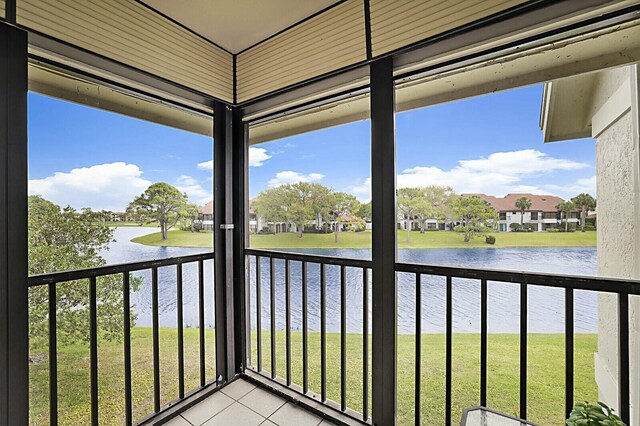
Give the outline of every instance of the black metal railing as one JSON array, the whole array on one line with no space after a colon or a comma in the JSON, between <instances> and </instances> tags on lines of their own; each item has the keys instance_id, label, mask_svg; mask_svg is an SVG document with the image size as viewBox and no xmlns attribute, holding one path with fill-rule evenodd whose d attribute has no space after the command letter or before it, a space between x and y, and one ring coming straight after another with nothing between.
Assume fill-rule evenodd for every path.
<instances>
[{"instance_id":1,"label":"black metal railing","mask_svg":"<svg viewBox=\"0 0 640 426\"><path fill-rule=\"evenodd\" d=\"M369 311L369 282L372 261L249 249L245 251L247 266L247 321L256 335L247 334L247 366L270 380L275 380L303 394L314 397L331 407L355 418L369 420L369 336L370 332ZM488 332L488 283L503 283L519 287L519 416L527 419L528 396L527 391L529 290L531 286L564 289L565 390L564 413L568 417L574 403L574 292L580 290L602 293L616 294L618 298L619 414L626 423L629 419L629 295L640 295L640 282L634 281L576 276L451 267L396 262L396 273L413 275L415 288L415 425L421 424L422 362L422 324L424 300L422 286L427 276L443 277L445 285L445 396L444 424L451 425L457 420L452 417L453 311L453 292L457 279L473 280L479 284L480 325L479 404L486 407L488 382L487 372ZM362 270L363 283L362 292L362 323L362 410L355 410L347 404L347 312L352 308L347 301L347 269ZM327 399L327 267L338 267L340 273L332 275L339 287L340 318L339 322L340 374L330 380L339 380L339 399L334 402ZM320 395L311 392L309 386L309 302L308 297L309 269L314 264L319 272L319 293L320 345ZM299 263L300 273L295 275L301 288L302 384L297 384L292 381L291 319L292 266ZM277 357L277 291L279 287L284 289L284 308L285 360L284 378L279 376ZM269 372L264 372L262 343L264 308L262 287L266 279L269 283L269 320L270 340L269 353L271 364ZM250 349L252 339L257 346L254 352Z\"/></svg>"},{"instance_id":2,"label":"black metal railing","mask_svg":"<svg viewBox=\"0 0 640 426\"><path fill-rule=\"evenodd\" d=\"M250 303L246 320L255 330L255 359L253 359L251 345L252 335L247 335L247 367L269 379L277 381L303 394L316 398L321 402L354 418L368 420L369 415L369 294L371 261L269 251L263 250L245 249L247 268L247 286L246 295L247 300L255 300L253 308ZM347 397L347 315L350 309L347 302L348 272L360 272L354 279L361 280L362 289L361 300L362 306L357 308L362 313L362 322L360 331L362 335L362 403L359 411L348 406ZM330 378L327 373L328 366L327 355L327 267L335 267L339 288L335 298L339 304L339 355L339 378ZM319 389L315 393L310 390L309 317L309 283L311 267L315 267L314 282L318 283L319 305L320 371ZM294 383L292 376L292 310L291 306L292 290L292 269L297 263L300 272L297 278L300 289L301 309L300 313L302 348L302 383ZM284 291L284 306L285 370L283 378L278 375L277 351L277 290L279 285ZM263 362L263 283L268 276L269 286L269 320L270 340L269 355L271 362L270 371L265 373ZM338 380L339 396L335 402L328 398L328 380ZM255 322L250 318L255 315ZM268 272L264 269L268 264Z\"/></svg>"},{"instance_id":3,"label":"black metal railing","mask_svg":"<svg viewBox=\"0 0 640 426\"><path fill-rule=\"evenodd\" d=\"M396 272L414 274L416 289L416 319L421 317L421 284L423 276L437 276L446 278L446 334L445 425L452 424L452 388L453 278L476 280L480 285L480 384L479 405L487 406L487 329L488 319L487 282L509 283L520 287L519 398L519 417L527 419L527 382L528 292L529 286L534 286L565 289L565 416L568 417L574 404L574 291L579 290L618 294L618 392L619 414L625 423L629 425L629 295L640 295L640 282L636 281L575 276L450 267L407 263L396 263ZM420 398L421 356L419 340L421 325L418 319L415 332L417 338L415 359L416 393L415 422L420 425Z\"/></svg>"},{"instance_id":4,"label":"black metal railing","mask_svg":"<svg viewBox=\"0 0 640 426\"><path fill-rule=\"evenodd\" d=\"M131 310L131 272L151 271L153 370L153 413L137 421L143 421L157 414L215 381L211 380L207 381L206 373L204 297L205 286L204 273L204 262L214 258L213 253L200 254L150 261L105 266L87 269L30 276L28 282L29 288L48 286L48 313L49 331L48 335L49 357L49 416L51 425L58 425L58 353L57 330L57 287L62 283L75 282L88 279L89 287L90 392L91 408L91 423L97 426L99 417L98 384L98 306L97 283L98 277L122 275L123 315L124 387L125 424L134 425L132 395ZM178 399L162 407L161 405L159 313L159 291L158 268L176 266L176 315L178 334L177 350L178 368ZM197 263L198 273L197 283L199 296L199 344L200 348L199 367L200 387L185 393L185 381L183 289L183 265Z\"/></svg>"}]
</instances>

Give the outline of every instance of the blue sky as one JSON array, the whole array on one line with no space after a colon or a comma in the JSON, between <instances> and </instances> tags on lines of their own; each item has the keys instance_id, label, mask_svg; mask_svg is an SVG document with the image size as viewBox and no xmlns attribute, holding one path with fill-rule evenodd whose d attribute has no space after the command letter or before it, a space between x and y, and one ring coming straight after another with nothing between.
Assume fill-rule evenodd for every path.
<instances>
[{"instance_id":1,"label":"blue sky","mask_svg":"<svg viewBox=\"0 0 640 426\"><path fill-rule=\"evenodd\" d=\"M398 113L396 119L398 187L435 184L452 185L457 192L483 192L500 196L510 192L549 193L567 198L584 191L595 194L595 143L590 139L544 144L538 124L543 86L538 85L420 109ZM153 182L160 181L171 183L187 193L192 201L201 204L211 197L212 178L212 142L207 137L35 94L29 94L29 163L30 193L37 193L59 204L100 209L122 210L130 200ZM279 184L300 181L320 182L337 190L352 193L364 201L369 200L370 154L370 122L362 121L257 145L250 149L250 196L254 197L262 190Z\"/></svg>"}]
</instances>

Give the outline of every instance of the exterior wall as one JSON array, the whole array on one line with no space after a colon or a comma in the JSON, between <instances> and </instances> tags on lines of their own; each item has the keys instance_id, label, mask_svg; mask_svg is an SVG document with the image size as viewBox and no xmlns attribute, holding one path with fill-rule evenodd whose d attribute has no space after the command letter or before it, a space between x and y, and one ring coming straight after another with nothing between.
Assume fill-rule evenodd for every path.
<instances>
[{"instance_id":1,"label":"exterior wall","mask_svg":"<svg viewBox=\"0 0 640 426\"><path fill-rule=\"evenodd\" d=\"M640 214L637 193L639 189L636 177L640 171L638 167L638 141L634 134L632 114L628 109L624 114L613 117L596 136L597 193L598 197L598 272L599 276L640 279L637 261L640 251L640 229L633 220ZM596 380L599 390L599 399L618 409L618 367L617 298L613 295L599 295L598 351L595 356ZM639 368L637 347L639 342L640 328L638 321L640 306L636 297L630 301L631 325L630 335L631 347L631 425L639 425L637 401L639 397L638 380ZM594 116L606 114L607 102L619 88L629 81L630 67L604 72L599 79L592 108ZM619 107L618 101L614 107Z\"/></svg>"}]
</instances>

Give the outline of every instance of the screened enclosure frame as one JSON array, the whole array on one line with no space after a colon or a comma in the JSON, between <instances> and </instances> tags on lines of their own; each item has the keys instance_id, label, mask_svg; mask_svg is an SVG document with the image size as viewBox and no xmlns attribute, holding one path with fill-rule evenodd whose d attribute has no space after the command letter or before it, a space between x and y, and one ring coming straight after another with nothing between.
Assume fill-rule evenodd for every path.
<instances>
[{"instance_id":1,"label":"screened enclosure frame","mask_svg":"<svg viewBox=\"0 0 640 426\"><path fill-rule=\"evenodd\" d=\"M185 398L184 403L160 409L145 421L166 421L238 377L245 377L315 412L341 424L362 420L346 412L345 407L329 407L251 372L247 365L247 339L250 333L246 299L246 258L252 254L248 244L248 176L249 118L265 120L369 90L371 110L371 164L373 221L371 274L372 278L372 383L371 416L365 416L364 421L383 425L395 425L397 406L397 293L396 274L398 270L418 274L433 273L428 269L396 263L395 89L398 82L435 73L488 57L503 55L505 51L523 44L547 43L551 39L639 19L640 4L574 24L433 65L402 71L398 69L427 54L430 49L452 49L470 37L489 38L489 34L501 34L524 24L518 18L542 23L552 13L580 11L575 2L559 2L555 7L544 1L536 1L454 31L374 58L371 52L370 22L367 36L367 60L272 92L241 103L230 103L89 52L44 35L18 28L15 24L16 3L10 0L6 4L6 22L0 24L0 159L6 171L0 175L0 252L0 274L4 277L0 286L0 376L0 423L27 424L28 418L27 245L27 122L28 60L35 60L85 75L115 87L122 87L123 83L90 72L93 68L128 79L132 85L127 90L170 103L185 99L184 106L199 104L213 110L214 206L214 272L216 340L216 382ZM605 284L614 287L620 296L620 347L621 365L628 365L628 321L622 320L628 309L628 296L640 294L640 282L575 278L579 284L566 284L566 288L603 289ZM49 49L59 55L91 66L86 69L29 52L29 43ZM628 377L621 371L621 418L629 420ZM527 284L527 276L498 274L500 280ZM354 75L367 80L345 89L339 88ZM464 275L464 270L438 270L448 277ZM498 276L487 270L479 279L485 280ZM541 278L529 276L531 284ZM234 75L234 101L237 89Z\"/></svg>"}]
</instances>

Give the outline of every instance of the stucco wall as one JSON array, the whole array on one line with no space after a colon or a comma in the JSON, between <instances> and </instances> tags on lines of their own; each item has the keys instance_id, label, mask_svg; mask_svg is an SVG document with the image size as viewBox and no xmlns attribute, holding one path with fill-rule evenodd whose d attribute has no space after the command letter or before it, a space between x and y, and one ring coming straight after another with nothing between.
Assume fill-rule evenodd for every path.
<instances>
[{"instance_id":1,"label":"stucco wall","mask_svg":"<svg viewBox=\"0 0 640 426\"><path fill-rule=\"evenodd\" d=\"M614 119L596 138L597 197L598 203L598 272L600 276L623 278L640 278L635 260L639 253L640 230L636 225L634 218L640 213L635 194L637 184L635 176L637 170L638 142L634 139L632 113L628 111ZM599 295L598 351L595 357L596 379L599 390L599 399L618 409L618 340L617 297L613 295ZM607 102L615 91L625 83L630 77L629 67L600 73L592 99L591 112L592 116L607 108ZM639 312L638 300L632 300L630 306L632 320L630 334L632 348L638 346L640 333L637 318ZM638 425L638 412L633 403L638 397L638 380L631 380L631 417L633 426ZM631 362L631 378L638 376L638 362ZM631 351L631 360L638 360L637 351Z\"/></svg>"}]
</instances>

